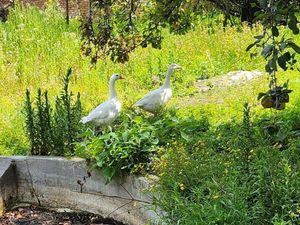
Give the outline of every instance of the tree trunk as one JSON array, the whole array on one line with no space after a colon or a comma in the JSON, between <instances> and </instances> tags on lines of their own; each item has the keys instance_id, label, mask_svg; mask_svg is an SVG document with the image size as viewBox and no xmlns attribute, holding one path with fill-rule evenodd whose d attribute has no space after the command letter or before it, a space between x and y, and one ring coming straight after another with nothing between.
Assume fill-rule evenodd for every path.
<instances>
[{"instance_id":1,"label":"tree trunk","mask_svg":"<svg viewBox=\"0 0 300 225\"><path fill-rule=\"evenodd\" d=\"M241 20L242 22L246 22L250 25L252 25L255 18L255 13L260 10L258 6L257 6L259 4L257 0L245 0L243 6L242 4L241 13ZM251 7L253 6L250 4L254 4L255 2L256 6L255 6Z\"/></svg>"},{"instance_id":2,"label":"tree trunk","mask_svg":"<svg viewBox=\"0 0 300 225\"><path fill-rule=\"evenodd\" d=\"M66 0L66 22L68 26L69 24L69 0Z\"/></svg>"}]
</instances>

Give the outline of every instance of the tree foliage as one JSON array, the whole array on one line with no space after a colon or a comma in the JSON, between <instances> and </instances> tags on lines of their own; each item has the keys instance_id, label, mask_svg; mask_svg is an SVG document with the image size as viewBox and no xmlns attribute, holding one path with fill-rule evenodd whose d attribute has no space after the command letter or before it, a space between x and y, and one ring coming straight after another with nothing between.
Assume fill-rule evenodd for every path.
<instances>
[{"instance_id":1,"label":"tree foliage","mask_svg":"<svg viewBox=\"0 0 300 225\"><path fill-rule=\"evenodd\" d=\"M192 29L199 16L205 14L217 11L222 12L225 16L224 23L225 27L230 20L233 24L232 16L237 17L251 25L255 18L261 20L261 11L263 14L268 6L268 0L150 0L146 1L134 0L128 0L124 1L118 0L91 0L91 7L89 15L81 21L82 38L84 41L82 47L83 52L92 58L92 63L96 63L100 56L110 56L111 60L119 62L126 62L129 58L129 53L139 46L146 47L150 45L155 48L161 48L162 37L162 29L166 27L173 33L178 34L183 34ZM287 17L292 18L294 22L296 17L291 17L291 9L294 10L299 7L300 0L288 0L286 1L276 1L276 7L272 9L282 15L279 22L285 21ZM263 20L270 24L273 20ZM296 26L293 21L291 26Z\"/></svg>"}]
</instances>

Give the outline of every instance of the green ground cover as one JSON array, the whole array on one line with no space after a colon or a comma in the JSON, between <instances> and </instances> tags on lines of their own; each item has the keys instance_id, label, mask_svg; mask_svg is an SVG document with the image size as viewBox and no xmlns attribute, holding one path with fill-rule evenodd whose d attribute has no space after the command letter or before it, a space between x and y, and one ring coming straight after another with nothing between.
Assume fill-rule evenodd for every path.
<instances>
[{"instance_id":1,"label":"green ground cover","mask_svg":"<svg viewBox=\"0 0 300 225\"><path fill-rule=\"evenodd\" d=\"M298 70L286 72L279 71L279 83L290 80L291 100L284 111L264 110L257 99L257 94L268 89L268 75L247 83L236 86L216 88L206 93L198 92L195 83L198 79L221 76L231 71L240 70L264 70L265 63L261 57L251 59L245 49L253 40L253 36L262 31L259 25L251 29L244 25L223 29L219 18L215 18L213 27L207 25L207 19L203 20L194 30L183 36L176 36L165 32L161 51L150 48L135 50L126 64L116 64L107 59L99 60L95 68L91 67L90 60L80 53L81 44L78 18L72 19L67 27L63 15L53 6L49 6L44 12L32 7L28 8L16 7L10 14L7 23L0 23L0 155L29 154L29 142L26 136L23 110L26 88L35 94L39 88L48 89L49 101L55 103L55 97L61 93L62 79L69 67L73 68L69 88L75 93L80 91L83 108L86 113L107 98L108 80L112 73L122 73L127 80L117 82L117 91L123 106L123 113L116 123L114 131L107 131L101 138L93 137L89 130L83 133L75 151L76 155L86 157L96 161L96 165L104 170L109 178L120 170L144 173L150 170L159 176L160 180L155 188L160 194L161 198L156 201L157 205L166 211L165 221L172 224L299 224L300 213L299 154L299 136L300 130L299 105L300 83ZM167 106L168 110L155 119L147 114L140 115L130 109L131 105L151 89L158 87L163 80L165 71L169 64L175 62L185 68L172 77L173 97ZM300 38L298 34L295 41L299 44Z\"/></svg>"}]
</instances>

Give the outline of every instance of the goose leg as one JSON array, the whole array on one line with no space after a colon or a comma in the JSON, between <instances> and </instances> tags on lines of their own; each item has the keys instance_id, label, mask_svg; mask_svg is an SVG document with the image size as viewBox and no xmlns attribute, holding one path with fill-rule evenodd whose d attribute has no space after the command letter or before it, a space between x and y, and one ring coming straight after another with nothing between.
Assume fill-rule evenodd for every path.
<instances>
[{"instance_id":1,"label":"goose leg","mask_svg":"<svg viewBox=\"0 0 300 225\"><path fill-rule=\"evenodd\" d=\"M113 127L109 125L108 128L110 132L114 132L114 131Z\"/></svg>"},{"instance_id":2,"label":"goose leg","mask_svg":"<svg viewBox=\"0 0 300 225\"><path fill-rule=\"evenodd\" d=\"M94 136L98 136L103 135L103 133L100 127L94 127L93 134Z\"/></svg>"}]
</instances>

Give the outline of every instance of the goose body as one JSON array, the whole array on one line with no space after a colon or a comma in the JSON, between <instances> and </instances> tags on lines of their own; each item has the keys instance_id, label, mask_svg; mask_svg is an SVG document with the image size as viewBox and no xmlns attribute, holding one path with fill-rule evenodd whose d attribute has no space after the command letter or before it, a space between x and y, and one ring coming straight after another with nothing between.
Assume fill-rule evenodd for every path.
<instances>
[{"instance_id":1,"label":"goose body","mask_svg":"<svg viewBox=\"0 0 300 225\"><path fill-rule=\"evenodd\" d=\"M153 113L155 113L164 106L167 102L172 96L172 92L171 88L167 88L161 87L160 88L152 91L147 94L141 99L134 104L134 106L139 107L146 111Z\"/></svg>"},{"instance_id":2,"label":"goose body","mask_svg":"<svg viewBox=\"0 0 300 225\"><path fill-rule=\"evenodd\" d=\"M135 103L134 106L142 108L144 110L154 114L158 112L168 101L172 96L172 92L170 84L170 78L174 71L179 69L181 68L179 65L175 64L171 64L169 67L167 72L165 81L163 85L159 88L155 90L151 91L142 98Z\"/></svg>"},{"instance_id":3,"label":"goose body","mask_svg":"<svg viewBox=\"0 0 300 225\"><path fill-rule=\"evenodd\" d=\"M113 74L110 79L109 85L109 89L110 95L109 99L98 106L93 110L86 116L81 119L80 122L84 124L89 123L93 124L96 127L100 127L112 124L119 115L119 114L121 110L121 104L118 99L115 90L115 81L119 79L123 79L120 75L116 74Z\"/></svg>"}]
</instances>

